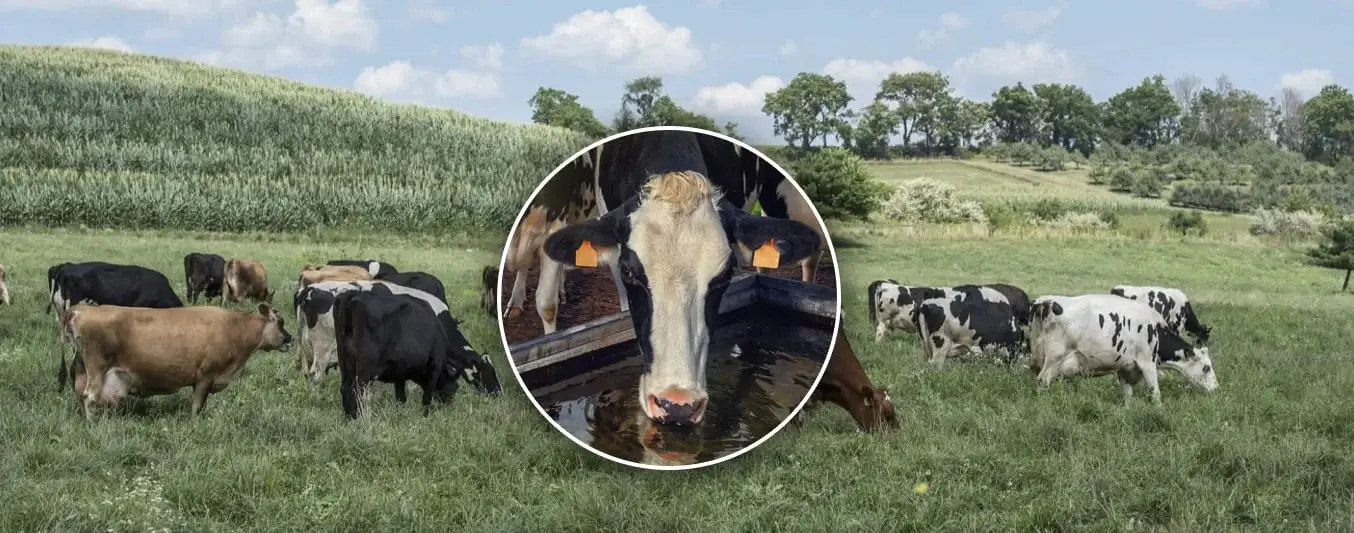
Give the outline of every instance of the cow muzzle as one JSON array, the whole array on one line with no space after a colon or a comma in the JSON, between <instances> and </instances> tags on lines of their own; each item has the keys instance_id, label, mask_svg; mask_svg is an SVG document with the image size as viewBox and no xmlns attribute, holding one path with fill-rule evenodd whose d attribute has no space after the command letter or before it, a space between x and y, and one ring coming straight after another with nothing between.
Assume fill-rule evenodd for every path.
<instances>
[{"instance_id":1,"label":"cow muzzle","mask_svg":"<svg viewBox=\"0 0 1354 533\"><path fill-rule=\"evenodd\" d=\"M662 391L658 394L647 394L644 403L644 412L653 421L664 424L687 425L696 425L702 421L708 402L708 396L702 393L698 394L688 390L673 387Z\"/></svg>"}]
</instances>

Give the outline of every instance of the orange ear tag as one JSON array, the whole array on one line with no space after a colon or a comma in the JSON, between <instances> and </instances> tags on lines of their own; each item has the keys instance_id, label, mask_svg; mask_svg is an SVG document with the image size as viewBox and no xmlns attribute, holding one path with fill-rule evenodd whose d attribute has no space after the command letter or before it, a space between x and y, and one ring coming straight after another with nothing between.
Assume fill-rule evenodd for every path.
<instances>
[{"instance_id":1,"label":"orange ear tag","mask_svg":"<svg viewBox=\"0 0 1354 533\"><path fill-rule=\"evenodd\" d=\"M779 267L779 262L780 254L776 248L774 239L770 239L754 252L752 262L754 267L774 269Z\"/></svg>"},{"instance_id":2,"label":"orange ear tag","mask_svg":"<svg viewBox=\"0 0 1354 533\"><path fill-rule=\"evenodd\" d=\"M596 251L590 241L584 240L576 251L575 260L575 265L581 267L596 267L598 263L598 256Z\"/></svg>"}]
</instances>

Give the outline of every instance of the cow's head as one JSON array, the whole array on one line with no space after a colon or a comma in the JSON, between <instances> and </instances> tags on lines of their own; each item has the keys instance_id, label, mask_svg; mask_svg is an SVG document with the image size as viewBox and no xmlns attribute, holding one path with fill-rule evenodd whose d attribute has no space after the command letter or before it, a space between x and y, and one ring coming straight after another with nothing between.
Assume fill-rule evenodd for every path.
<instances>
[{"instance_id":1,"label":"cow's head","mask_svg":"<svg viewBox=\"0 0 1354 533\"><path fill-rule=\"evenodd\" d=\"M866 431L877 431L882 428L897 429L899 425L894 407L886 387L877 388L867 384L861 386L860 393L863 400L861 412L852 414L860 426Z\"/></svg>"},{"instance_id":2,"label":"cow's head","mask_svg":"<svg viewBox=\"0 0 1354 533\"><path fill-rule=\"evenodd\" d=\"M257 349L268 351L288 351L292 342L292 336L285 329L284 319L269 305L265 303L259 303L257 309L257 313L264 321L261 338Z\"/></svg>"},{"instance_id":3,"label":"cow's head","mask_svg":"<svg viewBox=\"0 0 1354 533\"><path fill-rule=\"evenodd\" d=\"M1180 358L1176 360L1162 363L1163 365L1174 369L1187 378L1191 384L1207 392L1211 392L1217 389L1219 385L1215 370L1209 354L1209 348L1204 346L1182 348L1177 352Z\"/></svg>"},{"instance_id":4,"label":"cow's head","mask_svg":"<svg viewBox=\"0 0 1354 533\"><path fill-rule=\"evenodd\" d=\"M819 236L811 227L795 221L750 215L732 205L699 172L670 172L650 179L640 194L600 218L568 226L550 235L543 249L551 259L568 265L589 266L617 263L624 284L640 350L647 367L640 380L639 395L644 412L655 421L694 424L701 420L709 397L705 387L710 327L741 255L744 260L769 240L774 245L767 257L778 255L779 264L794 263L820 250Z\"/></svg>"}]
</instances>

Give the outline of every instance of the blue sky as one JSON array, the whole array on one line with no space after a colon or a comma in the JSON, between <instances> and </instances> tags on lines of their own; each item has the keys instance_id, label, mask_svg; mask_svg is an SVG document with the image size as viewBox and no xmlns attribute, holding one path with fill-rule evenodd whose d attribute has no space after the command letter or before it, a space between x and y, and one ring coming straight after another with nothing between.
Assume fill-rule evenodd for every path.
<instances>
[{"instance_id":1,"label":"blue sky","mask_svg":"<svg viewBox=\"0 0 1354 533\"><path fill-rule=\"evenodd\" d=\"M760 113L761 97L803 71L824 72L845 80L858 99L870 100L880 78L888 72L938 69L950 75L960 95L985 101L996 87L1019 80L1077 83L1101 100L1155 72L1173 78L1189 72L1209 85L1223 73L1235 84L1269 97L1289 85L1310 96L1323 84L1354 82L1353 0L1141 0L1129 2L1007 1L900 2L870 1L801 2L756 0L675 0L664 2L454 2L445 0L0 0L0 42L32 44L79 44L179 57L327 86L357 90L390 100L451 107L476 115L525 122L530 116L526 101L540 85L574 92L607 123L615 112L623 82L639 75L663 75L667 92L686 107L741 124L742 133L756 141L770 140L770 120Z\"/></svg>"}]
</instances>

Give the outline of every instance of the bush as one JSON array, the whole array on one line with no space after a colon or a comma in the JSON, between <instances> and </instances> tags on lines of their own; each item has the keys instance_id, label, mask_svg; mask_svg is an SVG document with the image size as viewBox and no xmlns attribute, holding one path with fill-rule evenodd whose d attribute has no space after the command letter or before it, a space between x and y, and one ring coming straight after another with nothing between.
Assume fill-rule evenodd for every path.
<instances>
[{"instance_id":1,"label":"bush","mask_svg":"<svg viewBox=\"0 0 1354 533\"><path fill-rule=\"evenodd\" d=\"M887 186L871 178L864 160L846 148L828 147L805 156L794 163L794 179L802 188L823 218L851 218L866 219L880 207L880 202L888 191Z\"/></svg>"},{"instance_id":2,"label":"bush","mask_svg":"<svg viewBox=\"0 0 1354 533\"><path fill-rule=\"evenodd\" d=\"M1057 146L1051 146L1032 153L1032 163L1038 170L1049 171L1055 171L1062 170L1068 157L1066 150Z\"/></svg>"},{"instance_id":3,"label":"bush","mask_svg":"<svg viewBox=\"0 0 1354 533\"><path fill-rule=\"evenodd\" d=\"M1104 164L1096 164L1090 168L1088 175L1090 184L1095 185L1103 185L1107 183L1109 175L1109 172Z\"/></svg>"},{"instance_id":4,"label":"bush","mask_svg":"<svg viewBox=\"0 0 1354 533\"><path fill-rule=\"evenodd\" d=\"M1132 185L1132 191L1135 196L1150 198L1157 198L1161 196L1161 191L1164 187L1163 178L1159 175L1158 170L1152 167L1140 167L1134 173Z\"/></svg>"},{"instance_id":5,"label":"bush","mask_svg":"<svg viewBox=\"0 0 1354 533\"><path fill-rule=\"evenodd\" d=\"M1072 229L1074 230L1107 229L1113 228L1110 223L1104 220L1101 214L1092 212L1066 212L1053 219L1041 219L1036 222L1052 228Z\"/></svg>"},{"instance_id":6,"label":"bush","mask_svg":"<svg viewBox=\"0 0 1354 533\"><path fill-rule=\"evenodd\" d=\"M1188 212L1182 211L1175 211L1168 220L1166 226L1172 230L1180 231L1182 235L1187 235L1190 230L1196 230L1197 234L1201 236L1205 234L1207 230L1206 223L1200 211L1194 210Z\"/></svg>"},{"instance_id":7,"label":"bush","mask_svg":"<svg viewBox=\"0 0 1354 533\"><path fill-rule=\"evenodd\" d=\"M1128 192L1132 189L1135 182L1135 173L1133 169L1126 165L1122 164L1117 164L1109 171L1110 185L1111 190L1119 192Z\"/></svg>"},{"instance_id":8,"label":"bush","mask_svg":"<svg viewBox=\"0 0 1354 533\"><path fill-rule=\"evenodd\" d=\"M1249 227L1249 232L1253 235L1265 235L1294 240L1311 239L1318 237L1331 222L1326 216L1318 212L1309 210L1285 211L1286 210L1258 208L1254 212L1255 219Z\"/></svg>"},{"instance_id":9,"label":"bush","mask_svg":"<svg viewBox=\"0 0 1354 533\"><path fill-rule=\"evenodd\" d=\"M1202 184L1177 184L1173 189L1169 203L1174 206L1238 213L1248 210L1251 204L1251 196L1245 191L1215 183L1204 183Z\"/></svg>"},{"instance_id":10,"label":"bush","mask_svg":"<svg viewBox=\"0 0 1354 533\"><path fill-rule=\"evenodd\" d=\"M1117 212L1111 211L1105 211L1099 214L1101 220L1111 229L1119 229L1121 226L1121 222Z\"/></svg>"},{"instance_id":11,"label":"bush","mask_svg":"<svg viewBox=\"0 0 1354 533\"><path fill-rule=\"evenodd\" d=\"M1041 198L1030 205L1029 212L1034 219L1041 221L1049 221L1058 219L1064 215L1068 210L1061 202L1051 198Z\"/></svg>"},{"instance_id":12,"label":"bush","mask_svg":"<svg viewBox=\"0 0 1354 533\"><path fill-rule=\"evenodd\" d=\"M955 188L951 185L924 177L906 181L899 185L883 206L883 214L890 219L908 222L949 223L988 223L988 219L981 204L977 202L960 200L954 196Z\"/></svg>"},{"instance_id":13,"label":"bush","mask_svg":"<svg viewBox=\"0 0 1354 533\"><path fill-rule=\"evenodd\" d=\"M1000 203L993 202L981 205L990 229L995 230L1005 228L1018 224L1017 211L1008 205Z\"/></svg>"}]
</instances>

